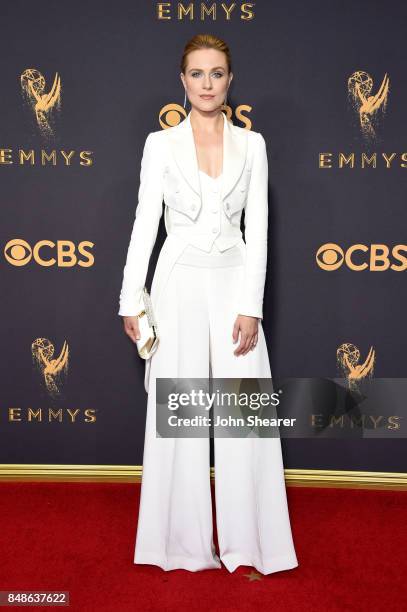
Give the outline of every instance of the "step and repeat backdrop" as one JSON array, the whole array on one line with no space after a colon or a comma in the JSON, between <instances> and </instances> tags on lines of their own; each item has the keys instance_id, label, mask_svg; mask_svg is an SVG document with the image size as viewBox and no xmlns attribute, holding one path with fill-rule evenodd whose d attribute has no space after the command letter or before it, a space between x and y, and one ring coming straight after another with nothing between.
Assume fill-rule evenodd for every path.
<instances>
[{"instance_id":1,"label":"step and repeat backdrop","mask_svg":"<svg viewBox=\"0 0 407 612\"><path fill-rule=\"evenodd\" d=\"M1 463L142 465L147 397L144 387L144 362L125 333L118 312L122 275L137 204L141 155L147 133L177 125L186 115L179 65L184 44L196 33L210 32L224 39L231 48L234 75L226 112L235 125L261 132L266 140L269 164L269 260L263 320L274 380L291 380L299 401L322 387L316 407L323 412L332 435L282 439L286 468L362 470L406 472L404 414L406 394L407 205L406 200L407 146L407 92L404 63L407 8L404 2L354 1L293 0L288 4L272 0L251 2L189 1L81 0L61 4L45 0L40 6L18 0L1 8L0 182L2 259L1 264ZM345 435L357 427L351 420L328 418L336 410L336 387L352 393L369 380L381 399L367 426L372 435ZM150 287L155 263L166 234L162 218L147 280ZM359 401L359 417L368 419Z\"/></svg>"}]
</instances>

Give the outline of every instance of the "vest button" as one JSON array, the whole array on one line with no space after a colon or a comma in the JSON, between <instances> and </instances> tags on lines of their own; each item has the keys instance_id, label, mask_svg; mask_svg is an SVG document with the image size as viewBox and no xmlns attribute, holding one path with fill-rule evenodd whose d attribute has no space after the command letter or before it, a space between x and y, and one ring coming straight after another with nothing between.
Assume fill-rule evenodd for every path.
<instances>
[{"instance_id":1,"label":"vest button","mask_svg":"<svg viewBox=\"0 0 407 612\"><path fill-rule=\"evenodd\" d=\"M218 233L218 228L214 227L212 229L212 233Z\"/></svg>"}]
</instances>

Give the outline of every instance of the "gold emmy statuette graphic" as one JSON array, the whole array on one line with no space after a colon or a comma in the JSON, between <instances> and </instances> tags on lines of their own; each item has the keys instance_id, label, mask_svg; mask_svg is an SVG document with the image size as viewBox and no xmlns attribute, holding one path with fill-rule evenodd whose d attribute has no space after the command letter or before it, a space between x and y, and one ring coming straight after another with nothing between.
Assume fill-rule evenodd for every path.
<instances>
[{"instance_id":1,"label":"gold emmy statuette graphic","mask_svg":"<svg viewBox=\"0 0 407 612\"><path fill-rule=\"evenodd\" d=\"M372 377L373 373L375 358L375 350L371 346L365 361L361 364L359 364L360 356L360 351L354 344L348 343L343 343L337 350L337 361L338 365L343 372L345 377L348 381L349 389L354 391L358 390L358 384L367 377Z\"/></svg>"},{"instance_id":2,"label":"gold emmy statuette graphic","mask_svg":"<svg viewBox=\"0 0 407 612\"><path fill-rule=\"evenodd\" d=\"M59 386L60 382L60 376L62 373L67 374L68 368L69 349L65 340L58 358L52 359L55 351L54 345L46 338L38 338L31 344L32 355L33 361L43 376L46 388L50 395L54 397L60 394Z\"/></svg>"},{"instance_id":3,"label":"gold emmy statuette graphic","mask_svg":"<svg viewBox=\"0 0 407 612\"><path fill-rule=\"evenodd\" d=\"M358 113L361 128L363 136L370 138L375 138L376 134L374 124L377 118L377 114L379 109L385 112L388 99L389 89L389 79L386 73L378 91L375 95L370 95L373 88L373 80L368 73L361 71L356 71L348 78L348 96L356 113Z\"/></svg>"},{"instance_id":4,"label":"gold emmy statuette graphic","mask_svg":"<svg viewBox=\"0 0 407 612\"><path fill-rule=\"evenodd\" d=\"M45 92L45 79L39 71L33 68L24 70L20 78L23 96L33 109L35 113L37 124L43 136L52 136L54 132L51 126L52 116L53 109L60 111L61 101L61 80L59 74L56 73L52 87L49 92Z\"/></svg>"}]
</instances>

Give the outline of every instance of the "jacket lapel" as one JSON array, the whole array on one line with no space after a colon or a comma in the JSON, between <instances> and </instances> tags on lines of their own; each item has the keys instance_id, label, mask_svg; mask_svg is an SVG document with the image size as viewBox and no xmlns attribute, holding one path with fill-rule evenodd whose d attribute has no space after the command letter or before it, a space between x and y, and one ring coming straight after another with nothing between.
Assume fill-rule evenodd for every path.
<instances>
[{"instance_id":1,"label":"jacket lapel","mask_svg":"<svg viewBox=\"0 0 407 612\"><path fill-rule=\"evenodd\" d=\"M224 120L223 139L223 171L221 195L223 200L233 189L240 177L245 164L247 151L247 134L246 130L238 129L227 119L225 114L221 112ZM196 150L192 127L190 121L190 111L186 118L177 126L169 130L169 134L172 152L180 171L193 190L201 197L199 169Z\"/></svg>"}]
</instances>

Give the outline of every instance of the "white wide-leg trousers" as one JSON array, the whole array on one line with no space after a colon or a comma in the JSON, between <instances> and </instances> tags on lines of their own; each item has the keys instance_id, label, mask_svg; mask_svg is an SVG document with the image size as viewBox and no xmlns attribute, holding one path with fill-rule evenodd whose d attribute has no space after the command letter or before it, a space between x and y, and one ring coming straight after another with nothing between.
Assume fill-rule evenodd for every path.
<instances>
[{"instance_id":1,"label":"white wide-leg trousers","mask_svg":"<svg viewBox=\"0 0 407 612\"><path fill-rule=\"evenodd\" d=\"M167 571L180 568L192 571L221 567L221 560L231 573L240 565L254 566L262 575L293 568L298 565L292 537L287 503L280 438L214 438L216 519L219 548L218 556L213 541L212 510L210 479L210 438L156 438L156 378L252 377L270 378L271 374L264 332L260 321L257 347L245 355L235 356L233 352L240 342L233 343L232 332L237 313L233 308L238 289L242 284L243 266L217 267L199 267L175 263L165 287L159 322L160 346L151 359L143 464L143 471L134 563L156 565Z\"/></svg>"}]
</instances>

